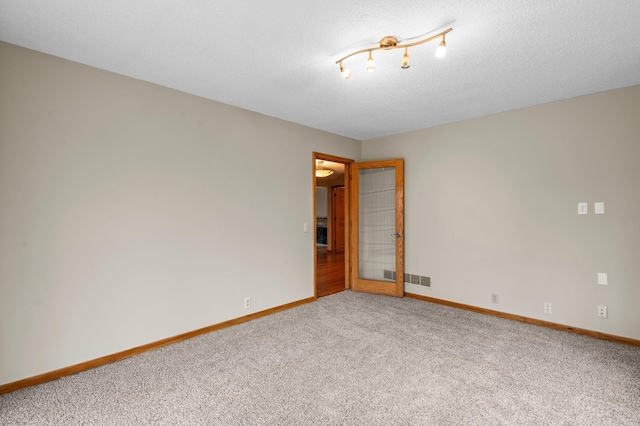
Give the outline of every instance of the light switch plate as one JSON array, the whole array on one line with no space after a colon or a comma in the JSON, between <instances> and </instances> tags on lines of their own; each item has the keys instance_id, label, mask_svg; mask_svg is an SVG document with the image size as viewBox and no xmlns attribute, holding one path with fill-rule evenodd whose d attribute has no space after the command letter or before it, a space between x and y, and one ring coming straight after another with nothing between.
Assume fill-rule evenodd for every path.
<instances>
[{"instance_id":1,"label":"light switch plate","mask_svg":"<svg viewBox=\"0 0 640 426\"><path fill-rule=\"evenodd\" d=\"M598 280L598 284L601 285L608 285L608 274L606 273L599 273L597 274Z\"/></svg>"},{"instance_id":2,"label":"light switch plate","mask_svg":"<svg viewBox=\"0 0 640 426\"><path fill-rule=\"evenodd\" d=\"M586 202L579 202L578 205L578 214L588 214L588 203Z\"/></svg>"},{"instance_id":3,"label":"light switch plate","mask_svg":"<svg viewBox=\"0 0 640 426\"><path fill-rule=\"evenodd\" d=\"M604 202L598 202L594 203L594 213L597 214L603 214L605 213L604 208Z\"/></svg>"}]
</instances>

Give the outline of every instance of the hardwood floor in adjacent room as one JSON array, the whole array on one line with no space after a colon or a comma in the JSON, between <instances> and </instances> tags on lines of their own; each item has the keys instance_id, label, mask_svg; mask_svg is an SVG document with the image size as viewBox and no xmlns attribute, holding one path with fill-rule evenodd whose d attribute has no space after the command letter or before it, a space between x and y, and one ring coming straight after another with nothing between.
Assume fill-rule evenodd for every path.
<instances>
[{"instance_id":1,"label":"hardwood floor in adjacent room","mask_svg":"<svg viewBox=\"0 0 640 426\"><path fill-rule=\"evenodd\" d=\"M328 252L326 246L316 246L317 254L317 297L321 297L340 292L345 290L345 253Z\"/></svg>"}]
</instances>

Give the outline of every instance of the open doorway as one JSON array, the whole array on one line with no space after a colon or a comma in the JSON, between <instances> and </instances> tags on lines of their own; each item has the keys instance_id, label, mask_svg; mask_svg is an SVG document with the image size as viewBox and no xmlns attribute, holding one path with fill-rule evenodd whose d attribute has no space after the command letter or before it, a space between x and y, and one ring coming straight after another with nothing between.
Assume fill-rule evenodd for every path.
<instances>
[{"instance_id":1,"label":"open doorway","mask_svg":"<svg viewBox=\"0 0 640 426\"><path fill-rule=\"evenodd\" d=\"M324 154L314 153L313 158L314 205L315 221L314 257L315 293L316 297L322 297L342 291L349 287L349 239L347 233L347 226L349 214L349 191L347 183L349 178L349 165L353 160ZM315 173L322 168L325 173Z\"/></svg>"}]
</instances>

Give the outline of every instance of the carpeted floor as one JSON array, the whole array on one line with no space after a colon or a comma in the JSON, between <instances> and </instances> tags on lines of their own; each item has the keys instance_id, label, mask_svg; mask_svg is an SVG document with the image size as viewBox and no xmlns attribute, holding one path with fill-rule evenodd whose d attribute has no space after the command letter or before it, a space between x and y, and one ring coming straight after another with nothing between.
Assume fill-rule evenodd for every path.
<instances>
[{"instance_id":1,"label":"carpeted floor","mask_svg":"<svg viewBox=\"0 0 640 426\"><path fill-rule=\"evenodd\" d=\"M312 303L52 382L0 396L0 425L609 425L640 425L640 349L414 300L370 295L346 291Z\"/></svg>"}]
</instances>

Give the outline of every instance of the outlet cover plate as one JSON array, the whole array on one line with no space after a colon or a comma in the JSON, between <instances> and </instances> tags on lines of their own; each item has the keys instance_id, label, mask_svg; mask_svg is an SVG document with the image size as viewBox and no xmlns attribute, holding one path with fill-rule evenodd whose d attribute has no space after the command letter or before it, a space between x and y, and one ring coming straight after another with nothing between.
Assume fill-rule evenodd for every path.
<instances>
[{"instance_id":1,"label":"outlet cover plate","mask_svg":"<svg viewBox=\"0 0 640 426\"><path fill-rule=\"evenodd\" d=\"M578 214L580 214L584 215L588 214L588 203L586 202L579 202L578 205Z\"/></svg>"},{"instance_id":2,"label":"outlet cover plate","mask_svg":"<svg viewBox=\"0 0 640 426\"><path fill-rule=\"evenodd\" d=\"M608 316L608 311L607 306L602 305L598 305L597 308L597 313L598 317L605 318L605 320Z\"/></svg>"},{"instance_id":3,"label":"outlet cover plate","mask_svg":"<svg viewBox=\"0 0 640 426\"><path fill-rule=\"evenodd\" d=\"M597 276L597 281L599 285L608 285L608 274L606 273L598 273Z\"/></svg>"}]
</instances>

